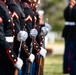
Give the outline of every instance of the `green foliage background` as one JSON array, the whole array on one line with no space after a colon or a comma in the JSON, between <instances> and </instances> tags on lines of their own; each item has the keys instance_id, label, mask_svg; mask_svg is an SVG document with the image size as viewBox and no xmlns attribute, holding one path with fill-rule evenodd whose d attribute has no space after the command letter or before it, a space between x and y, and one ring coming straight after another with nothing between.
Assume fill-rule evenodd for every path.
<instances>
[{"instance_id":1,"label":"green foliage background","mask_svg":"<svg viewBox=\"0 0 76 75\"><path fill-rule=\"evenodd\" d=\"M44 75L70 75L68 74L63 74L63 55L56 55L52 56L46 56L44 66Z\"/></svg>"},{"instance_id":2,"label":"green foliage background","mask_svg":"<svg viewBox=\"0 0 76 75\"><path fill-rule=\"evenodd\" d=\"M47 17L49 19L48 22L49 23L50 23L52 27L52 31L58 31L58 32L62 31L62 30L64 26L64 21L63 12L66 6L66 4L67 0L42 0L41 5L41 10L42 8L45 12L45 20L44 18L45 22Z\"/></svg>"}]
</instances>

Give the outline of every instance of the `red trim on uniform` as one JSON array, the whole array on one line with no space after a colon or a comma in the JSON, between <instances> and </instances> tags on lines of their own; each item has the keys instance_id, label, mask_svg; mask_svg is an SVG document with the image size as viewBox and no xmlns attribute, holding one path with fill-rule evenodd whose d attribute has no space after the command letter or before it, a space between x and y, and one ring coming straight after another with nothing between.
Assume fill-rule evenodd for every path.
<instances>
[{"instance_id":1,"label":"red trim on uniform","mask_svg":"<svg viewBox=\"0 0 76 75\"><path fill-rule=\"evenodd\" d=\"M34 43L36 43L36 40L34 40L33 44L34 47L37 52L37 54L40 50L39 51L37 47L36 49L36 45L35 47Z\"/></svg>"},{"instance_id":2,"label":"red trim on uniform","mask_svg":"<svg viewBox=\"0 0 76 75\"><path fill-rule=\"evenodd\" d=\"M3 21L1 17L0 18L0 23L4 22Z\"/></svg>"},{"instance_id":3,"label":"red trim on uniform","mask_svg":"<svg viewBox=\"0 0 76 75\"><path fill-rule=\"evenodd\" d=\"M42 46L43 42L42 41L43 39L41 35L40 38L40 46Z\"/></svg>"},{"instance_id":4,"label":"red trim on uniform","mask_svg":"<svg viewBox=\"0 0 76 75\"><path fill-rule=\"evenodd\" d=\"M27 7L32 8L31 4L29 4L25 2L23 2L25 6L29 6Z\"/></svg>"},{"instance_id":5,"label":"red trim on uniform","mask_svg":"<svg viewBox=\"0 0 76 75\"><path fill-rule=\"evenodd\" d=\"M15 31L13 31L14 30L15 30L13 23L14 24L13 20L12 22L12 30L13 34L14 35L15 35Z\"/></svg>"},{"instance_id":6,"label":"red trim on uniform","mask_svg":"<svg viewBox=\"0 0 76 75\"><path fill-rule=\"evenodd\" d=\"M19 17L16 12L13 12L12 17L17 17L15 18L19 19Z\"/></svg>"},{"instance_id":7,"label":"red trim on uniform","mask_svg":"<svg viewBox=\"0 0 76 75\"><path fill-rule=\"evenodd\" d=\"M6 51L6 53L7 53L9 58L12 62L13 64L17 62L18 61L14 62L9 53L9 50L11 50L9 47Z\"/></svg>"},{"instance_id":8,"label":"red trim on uniform","mask_svg":"<svg viewBox=\"0 0 76 75\"><path fill-rule=\"evenodd\" d=\"M34 46L34 47L37 52L37 54L40 50L37 49L35 45Z\"/></svg>"},{"instance_id":9,"label":"red trim on uniform","mask_svg":"<svg viewBox=\"0 0 76 75\"><path fill-rule=\"evenodd\" d=\"M32 19L30 15L29 14L25 20L26 21L30 20L31 22L32 20Z\"/></svg>"},{"instance_id":10,"label":"red trim on uniform","mask_svg":"<svg viewBox=\"0 0 76 75\"><path fill-rule=\"evenodd\" d=\"M12 13L9 9L9 13L11 16L12 18Z\"/></svg>"},{"instance_id":11,"label":"red trim on uniform","mask_svg":"<svg viewBox=\"0 0 76 75\"><path fill-rule=\"evenodd\" d=\"M69 52L68 56L68 60L71 60L70 59L71 53L72 52ZM68 62L68 71L70 71L70 65L69 61Z\"/></svg>"},{"instance_id":12,"label":"red trim on uniform","mask_svg":"<svg viewBox=\"0 0 76 75\"><path fill-rule=\"evenodd\" d=\"M68 71L70 71L70 67L68 67Z\"/></svg>"},{"instance_id":13,"label":"red trim on uniform","mask_svg":"<svg viewBox=\"0 0 76 75\"><path fill-rule=\"evenodd\" d=\"M7 4L6 4L1 0L0 1L3 5L8 6ZM9 9L8 8L8 10L9 10Z\"/></svg>"},{"instance_id":14,"label":"red trim on uniform","mask_svg":"<svg viewBox=\"0 0 76 75\"><path fill-rule=\"evenodd\" d=\"M0 1L0 2L6 6L6 4L1 0Z\"/></svg>"},{"instance_id":15,"label":"red trim on uniform","mask_svg":"<svg viewBox=\"0 0 76 75\"><path fill-rule=\"evenodd\" d=\"M34 28L36 28L36 23L37 19L35 15L34 17Z\"/></svg>"},{"instance_id":16,"label":"red trim on uniform","mask_svg":"<svg viewBox=\"0 0 76 75\"><path fill-rule=\"evenodd\" d=\"M25 47L24 46L23 44L22 47L25 53L27 53L28 57L30 56L28 52L27 52Z\"/></svg>"},{"instance_id":17,"label":"red trim on uniform","mask_svg":"<svg viewBox=\"0 0 76 75\"><path fill-rule=\"evenodd\" d=\"M15 17L18 19L19 19L19 17L16 12L13 12L12 17L12 18ZM14 24L13 26L14 22L12 20L12 28L13 34L14 35L15 35L15 31L14 32L13 30L16 30L14 28Z\"/></svg>"}]
</instances>

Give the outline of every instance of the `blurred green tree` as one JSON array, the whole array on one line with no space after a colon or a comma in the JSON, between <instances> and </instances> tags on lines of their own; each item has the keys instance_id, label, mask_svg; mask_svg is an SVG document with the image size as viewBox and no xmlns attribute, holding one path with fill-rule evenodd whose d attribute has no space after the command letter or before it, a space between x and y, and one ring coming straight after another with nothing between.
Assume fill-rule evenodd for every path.
<instances>
[{"instance_id":1,"label":"blurred green tree","mask_svg":"<svg viewBox=\"0 0 76 75\"><path fill-rule=\"evenodd\" d=\"M45 22L47 17L48 19L48 24L49 22L52 27L52 31L59 31L57 32L62 31L64 25L64 21L63 12L66 6L65 2L63 1L65 0L42 0L41 3L41 10L42 8L45 12L45 17L44 15L45 19L44 18Z\"/></svg>"}]
</instances>

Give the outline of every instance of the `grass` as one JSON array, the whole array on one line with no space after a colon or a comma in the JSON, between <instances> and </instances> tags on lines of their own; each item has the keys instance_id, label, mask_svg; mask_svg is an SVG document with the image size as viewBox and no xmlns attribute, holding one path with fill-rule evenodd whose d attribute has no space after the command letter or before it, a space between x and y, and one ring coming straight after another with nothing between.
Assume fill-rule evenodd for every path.
<instances>
[{"instance_id":1,"label":"grass","mask_svg":"<svg viewBox=\"0 0 76 75\"><path fill-rule=\"evenodd\" d=\"M56 55L52 56L47 56L45 59L45 61L44 65L45 63L44 68L44 75L70 75L68 74L63 74L62 70L62 66L63 60L62 59L62 55Z\"/></svg>"}]
</instances>

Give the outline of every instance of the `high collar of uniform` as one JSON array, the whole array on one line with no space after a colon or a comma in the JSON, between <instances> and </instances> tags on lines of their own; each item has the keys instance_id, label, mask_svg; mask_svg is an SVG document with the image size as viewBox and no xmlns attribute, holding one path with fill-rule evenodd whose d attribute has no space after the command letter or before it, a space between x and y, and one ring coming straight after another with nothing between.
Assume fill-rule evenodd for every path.
<instances>
[{"instance_id":1,"label":"high collar of uniform","mask_svg":"<svg viewBox=\"0 0 76 75\"><path fill-rule=\"evenodd\" d=\"M25 3L31 4L31 1L29 0L20 0L23 2L27 2Z\"/></svg>"}]
</instances>

